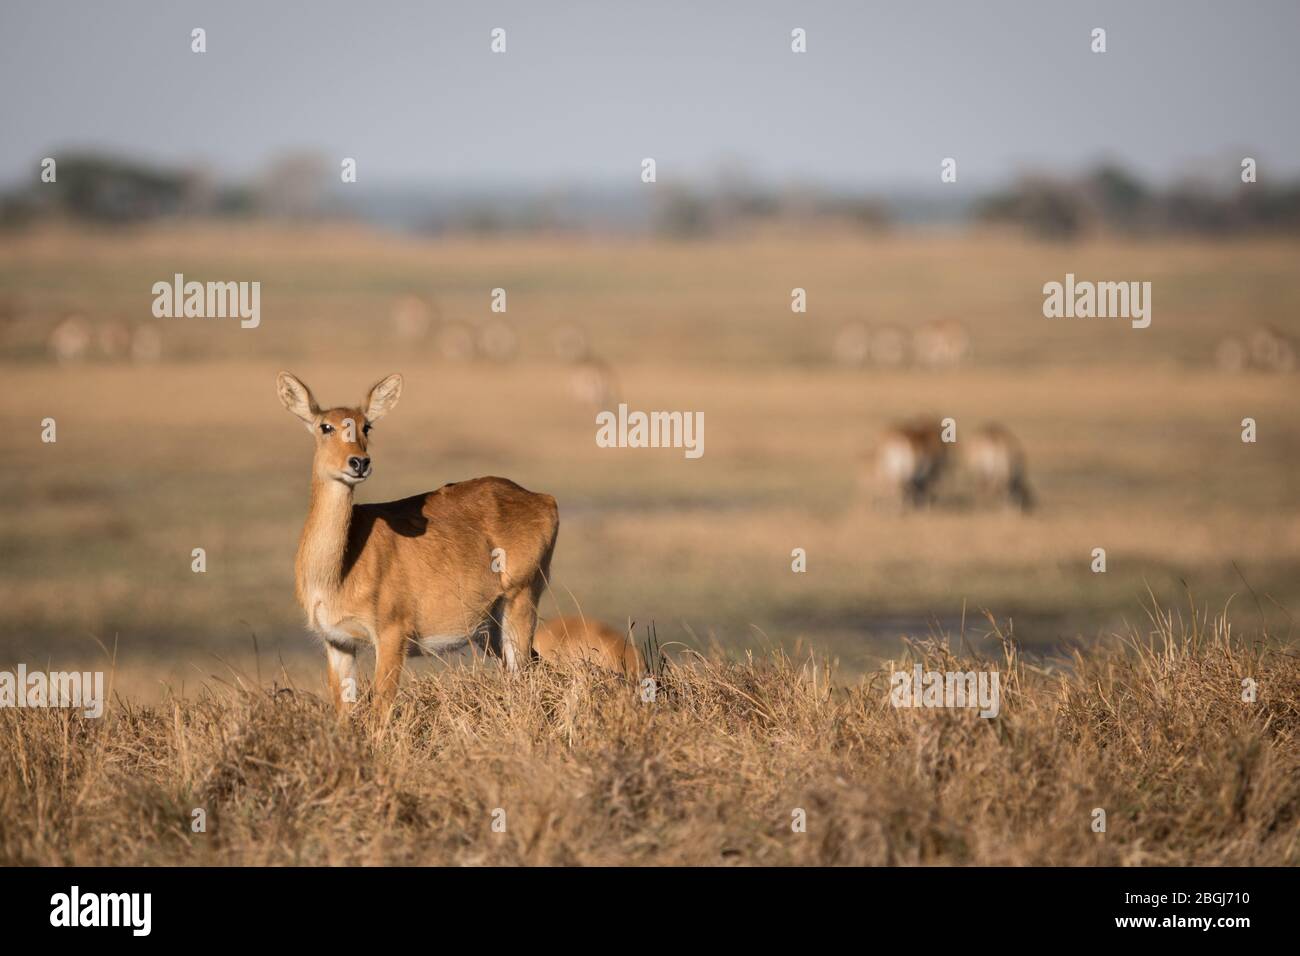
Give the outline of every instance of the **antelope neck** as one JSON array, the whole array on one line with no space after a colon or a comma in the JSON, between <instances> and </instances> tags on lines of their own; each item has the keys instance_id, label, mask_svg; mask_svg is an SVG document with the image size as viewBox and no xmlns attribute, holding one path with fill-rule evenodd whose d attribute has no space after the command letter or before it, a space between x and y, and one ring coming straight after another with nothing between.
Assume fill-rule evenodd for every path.
<instances>
[{"instance_id":1,"label":"antelope neck","mask_svg":"<svg viewBox=\"0 0 1300 956\"><path fill-rule=\"evenodd\" d=\"M299 590L302 596L321 593L332 594L341 586L343 568L354 496L352 487L340 481L324 480L313 476L309 509L300 540L297 557Z\"/></svg>"}]
</instances>

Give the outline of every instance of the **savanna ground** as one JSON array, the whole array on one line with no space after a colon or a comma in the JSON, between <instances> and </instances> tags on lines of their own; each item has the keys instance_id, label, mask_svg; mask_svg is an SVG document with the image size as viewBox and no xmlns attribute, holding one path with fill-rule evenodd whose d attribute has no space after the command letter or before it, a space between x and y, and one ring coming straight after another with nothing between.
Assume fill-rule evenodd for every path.
<instances>
[{"instance_id":1,"label":"savanna ground","mask_svg":"<svg viewBox=\"0 0 1300 956\"><path fill-rule=\"evenodd\" d=\"M767 236L687 243L600 239L397 240L351 229L198 228L101 233L46 232L0 236L7 467L0 469L0 667L112 669L119 699L102 722L56 712L0 711L0 859L15 862L1295 862L1297 674L1290 630L1300 579L1296 377L1218 372L1211 358L1220 338L1265 323L1300 334L1300 245L1286 241L1032 243L1004 236ZM293 602L292 559L306 503L310 441L274 398L274 373L289 367L329 403L352 402L390 370L407 377L402 402L374 433L375 471L358 500L387 500L480 474L502 474L558 497L562 526L545 615L561 610L654 628L676 662L653 708L615 681L542 669L510 682L490 666L412 667L396 724L379 740L360 721L337 729L319 699L324 667ZM955 485L932 511L902 515L867 507L855 496L860 462L881 425L925 411L954 417L960 429L1000 420L1023 439L1040 508L1029 516L969 504ZM232 320L162 319L163 361L52 363L44 337L65 314L150 322L151 286L179 271L189 279L261 281L262 327L244 331ZM593 410L573 400L549 339L557 323L582 323L632 409L703 410L706 454L596 448ZM997 656L1013 685L1000 718L891 710L879 666L904 659L904 638L936 635L961 654ZM909 329L937 317L966 322L974 357L952 371L845 369L829 361L833 333L846 320ZM402 296L421 296L441 321L485 323L493 287L505 287L520 353L512 363L447 361L430 345L398 342L388 317ZM1154 322L1043 319L1041 286L1072 272L1081 279L1151 280ZM1184 608L1189 590L1201 615L1228 607L1239 640L1192 639L1145 616L1144 599ZM1164 633L1161 653L1115 650L1110 634ZM202 839L187 828L191 807L206 806L216 823ZM1009 665L983 608L1023 651ZM791 839L791 808L808 809L809 834ZM790 313L790 289L808 289L809 314ZM1240 701L1245 676L1266 689L1254 706ZM504 836L486 829L497 806L512 820ZM1089 830L1092 808L1108 808L1108 833ZM1259 442L1242 444L1240 420L1259 422ZM839 662L811 677L808 651ZM57 420L58 442L39 442L44 417ZM790 572L794 547L808 552L808 573ZM1095 547L1107 549L1107 573L1088 570ZM194 547L207 550L207 573L190 572Z\"/></svg>"}]
</instances>

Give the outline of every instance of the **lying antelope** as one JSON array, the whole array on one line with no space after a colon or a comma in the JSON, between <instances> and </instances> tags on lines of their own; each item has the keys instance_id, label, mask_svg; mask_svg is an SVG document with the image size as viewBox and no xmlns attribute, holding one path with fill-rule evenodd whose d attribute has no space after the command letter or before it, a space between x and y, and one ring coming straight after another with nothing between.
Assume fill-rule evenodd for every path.
<instances>
[{"instance_id":1,"label":"lying antelope","mask_svg":"<svg viewBox=\"0 0 1300 956\"><path fill-rule=\"evenodd\" d=\"M534 641L534 649L541 659L554 662L569 661L586 661L631 677L636 677L644 672L643 658L633 642L624 634L605 624L574 615L539 622Z\"/></svg>"},{"instance_id":2,"label":"lying antelope","mask_svg":"<svg viewBox=\"0 0 1300 956\"><path fill-rule=\"evenodd\" d=\"M1001 425L989 424L980 428L964 444L965 458L978 487L985 496L1010 502L1026 512L1032 510L1034 499L1027 482L1026 461L1022 446L1015 436Z\"/></svg>"},{"instance_id":3,"label":"lying antelope","mask_svg":"<svg viewBox=\"0 0 1300 956\"><path fill-rule=\"evenodd\" d=\"M903 504L918 507L930 504L934 501L934 487L946 471L950 460L950 446L941 439L941 423L932 419L919 419L889 427L881 434L867 476L871 484L887 498L898 497Z\"/></svg>"},{"instance_id":4,"label":"lying antelope","mask_svg":"<svg viewBox=\"0 0 1300 956\"><path fill-rule=\"evenodd\" d=\"M396 405L402 389L402 377L393 374L374 385L360 407L319 408L309 388L288 372L279 372L276 389L285 408L303 421L315 440L310 503L296 558L296 593L310 627L326 644L331 692L340 713L355 699L355 654L365 642L376 649L374 704L377 715L385 715L396 693L405 656L412 653L437 653L466 646L475 635L482 635L511 672L529 659L536 625L536 605L546 584L558 530L558 505L550 495L530 492L505 478L485 477L446 485L435 491L387 503L354 505L354 488L373 473L368 448L372 426Z\"/></svg>"}]
</instances>

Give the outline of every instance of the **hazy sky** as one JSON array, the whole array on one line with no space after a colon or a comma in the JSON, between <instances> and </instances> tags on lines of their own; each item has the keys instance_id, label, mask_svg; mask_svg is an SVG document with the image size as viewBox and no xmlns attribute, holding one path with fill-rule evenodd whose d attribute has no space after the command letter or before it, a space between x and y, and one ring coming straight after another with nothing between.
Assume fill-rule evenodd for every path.
<instances>
[{"instance_id":1,"label":"hazy sky","mask_svg":"<svg viewBox=\"0 0 1300 956\"><path fill-rule=\"evenodd\" d=\"M1067 171L1099 157L1119 158L1154 180L1210 169L1231 179L1242 154L1259 158L1261 179L1299 173L1300 2L965 2L723 2L659 0L386 3L370 0L167 2L2 0L0 21L0 180L36 176L39 157L73 147L97 147L164 161L203 162L223 177L245 177L282 151L307 147L358 160L360 182L607 183L638 175L642 156L658 160L660 182L675 174L699 178L727 163L769 180L799 179L862 187L934 185L943 156L958 158L959 183L989 184L1027 168ZM492 55L488 35L494 26L507 29L508 53ZM208 53L190 53L190 29L207 29ZM807 29L808 53L790 53L790 30ZM1107 29L1108 53L1090 53L1090 31Z\"/></svg>"}]
</instances>

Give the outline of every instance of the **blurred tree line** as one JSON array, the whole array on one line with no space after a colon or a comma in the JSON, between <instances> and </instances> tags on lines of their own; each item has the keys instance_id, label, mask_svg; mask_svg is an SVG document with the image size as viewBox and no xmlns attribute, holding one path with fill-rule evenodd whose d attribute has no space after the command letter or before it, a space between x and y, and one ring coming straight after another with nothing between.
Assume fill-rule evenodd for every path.
<instances>
[{"instance_id":1,"label":"blurred tree line","mask_svg":"<svg viewBox=\"0 0 1300 956\"><path fill-rule=\"evenodd\" d=\"M1104 164L1075 179L1059 179L1040 176L1024 176L1008 189L989 195L976 204L974 212L977 222L1015 224L1038 238L1069 239L1096 232L1119 232L1133 234L1196 234L1216 236L1271 232L1300 233L1300 182L1271 187L1260 183L1242 183L1232 190L1216 190L1200 182L1186 181L1162 190L1151 188L1118 165Z\"/></svg>"},{"instance_id":2,"label":"blurred tree line","mask_svg":"<svg viewBox=\"0 0 1300 956\"><path fill-rule=\"evenodd\" d=\"M424 232L523 232L642 231L683 239L770 228L789 230L836 228L875 233L906 217L907 197L895 199L803 185L774 187L753 182L740 167L725 168L711 181L696 185L661 184L651 191L558 192L531 195L524 191L436 200L414 187L380 197L340 187L337 166L320 155L305 151L281 156L248 182L222 183L202 169L166 169L135 160L89 152L62 154L57 159L55 187L38 179L0 196L0 225L13 226L58 219L99 224L124 224L176 217L250 217L301 220L335 218L414 221ZM951 206L947 220L1014 225L1038 237L1066 240L1092 233L1232 235L1267 232L1300 233L1300 182L1275 187L1253 182L1225 190L1188 180L1162 190L1150 187L1117 164L1104 164L1070 180L1031 174L969 206ZM400 217L393 213L395 206L418 211Z\"/></svg>"},{"instance_id":3,"label":"blurred tree line","mask_svg":"<svg viewBox=\"0 0 1300 956\"><path fill-rule=\"evenodd\" d=\"M323 159L307 153L282 156L252 183L222 184L203 169L166 169L136 160L91 152L76 152L57 155L52 183L38 181L0 196L0 221L9 226L56 219L99 224L125 224L175 217L236 217L269 216L307 218L328 214L329 168Z\"/></svg>"}]
</instances>

